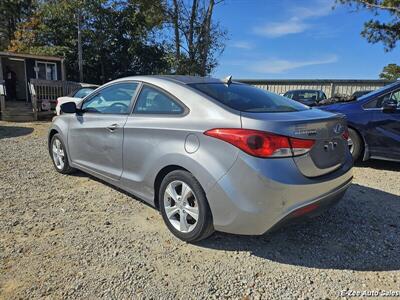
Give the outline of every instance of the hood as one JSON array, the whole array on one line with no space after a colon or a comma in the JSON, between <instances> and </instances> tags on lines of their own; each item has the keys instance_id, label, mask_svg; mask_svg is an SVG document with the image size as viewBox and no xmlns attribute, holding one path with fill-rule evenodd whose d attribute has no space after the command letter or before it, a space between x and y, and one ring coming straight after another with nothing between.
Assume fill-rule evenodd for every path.
<instances>
[{"instance_id":1,"label":"hood","mask_svg":"<svg viewBox=\"0 0 400 300\"><path fill-rule=\"evenodd\" d=\"M350 107L355 103L353 102L340 102L336 103L327 105L318 106L317 108L322 110L334 112L339 112L343 110L345 110Z\"/></svg>"}]
</instances>

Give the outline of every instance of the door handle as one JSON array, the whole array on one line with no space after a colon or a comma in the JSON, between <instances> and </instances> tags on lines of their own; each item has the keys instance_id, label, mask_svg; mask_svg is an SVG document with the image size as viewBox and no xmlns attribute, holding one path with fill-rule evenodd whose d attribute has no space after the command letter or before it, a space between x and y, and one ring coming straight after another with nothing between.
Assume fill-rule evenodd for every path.
<instances>
[{"instance_id":1,"label":"door handle","mask_svg":"<svg viewBox=\"0 0 400 300\"><path fill-rule=\"evenodd\" d=\"M117 129L119 127L118 124L111 124L113 125L109 125L107 128L110 132L114 132L116 128Z\"/></svg>"}]
</instances>

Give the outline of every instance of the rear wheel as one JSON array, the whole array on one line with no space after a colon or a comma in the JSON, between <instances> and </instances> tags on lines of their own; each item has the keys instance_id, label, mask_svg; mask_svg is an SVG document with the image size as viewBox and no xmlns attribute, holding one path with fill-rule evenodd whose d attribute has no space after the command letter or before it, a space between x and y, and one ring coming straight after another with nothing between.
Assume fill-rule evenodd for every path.
<instances>
[{"instance_id":1,"label":"rear wheel","mask_svg":"<svg viewBox=\"0 0 400 300\"><path fill-rule=\"evenodd\" d=\"M350 152L352 155L354 161L355 161L359 160L363 149L363 143L360 136L359 135L356 131L350 128L349 129L349 134L348 143Z\"/></svg>"},{"instance_id":2,"label":"rear wheel","mask_svg":"<svg viewBox=\"0 0 400 300\"><path fill-rule=\"evenodd\" d=\"M159 192L159 198L160 210L165 223L171 232L180 239L189 242L195 242L206 238L214 232L211 213L205 193L200 184L192 174L186 171L178 170L170 173L164 178L161 184Z\"/></svg>"},{"instance_id":3,"label":"rear wheel","mask_svg":"<svg viewBox=\"0 0 400 300\"><path fill-rule=\"evenodd\" d=\"M57 133L52 137L50 147L50 152L55 169L60 173L65 174L70 174L72 173L76 170L70 166L68 160L68 156L63 142L59 134Z\"/></svg>"}]
</instances>

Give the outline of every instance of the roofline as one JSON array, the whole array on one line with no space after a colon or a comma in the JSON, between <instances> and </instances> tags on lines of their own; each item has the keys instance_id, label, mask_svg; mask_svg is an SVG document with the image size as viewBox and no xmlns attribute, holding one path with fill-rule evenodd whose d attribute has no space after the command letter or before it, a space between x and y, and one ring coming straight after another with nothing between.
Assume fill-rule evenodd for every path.
<instances>
[{"instance_id":1,"label":"roofline","mask_svg":"<svg viewBox=\"0 0 400 300\"><path fill-rule=\"evenodd\" d=\"M53 56L39 55L28 54L11 52L4 51L0 51L0 56L5 57L27 58L40 59L46 60L50 60L61 61L65 59L62 57Z\"/></svg>"},{"instance_id":2,"label":"roofline","mask_svg":"<svg viewBox=\"0 0 400 300\"><path fill-rule=\"evenodd\" d=\"M379 79L324 79L235 79L235 81L238 81L244 83L260 84L264 84L273 83L273 84L280 83L311 83L309 82L316 83L372 83L376 84L377 83L386 84L396 82L394 81Z\"/></svg>"},{"instance_id":3,"label":"roofline","mask_svg":"<svg viewBox=\"0 0 400 300\"><path fill-rule=\"evenodd\" d=\"M196 83L224 83L219 79L211 77L207 77L179 75L134 75L132 76L128 76L115 79L112 82L128 80L137 80L146 82L149 81L158 80L183 85L188 85ZM189 80L191 76L192 77L198 79L200 80ZM183 78L188 78L188 80L184 80Z\"/></svg>"}]
</instances>

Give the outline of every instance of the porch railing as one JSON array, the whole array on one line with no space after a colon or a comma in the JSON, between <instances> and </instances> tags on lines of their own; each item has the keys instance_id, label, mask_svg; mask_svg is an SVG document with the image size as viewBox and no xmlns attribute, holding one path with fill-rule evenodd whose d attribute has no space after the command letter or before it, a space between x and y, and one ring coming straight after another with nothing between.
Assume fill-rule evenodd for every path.
<instances>
[{"instance_id":1,"label":"porch railing","mask_svg":"<svg viewBox=\"0 0 400 300\"><path fill-rule=\"evenodd\" d=\"M42 102L47 101L50 103L50 113L55 109L56 101L58 97L66 96L81 86L78 82L65 81L49 80L31 79L29 83L29 91L31 99L34 118L37 120L39 114L42 106Z\"/></svg>"},{"instance_id":2,"label":"porch railing","mask_svg":"<svg viewBox=\"0 0 400 300\"><path fill-rule=\"evenodd\" d=\"M59 97L67 95L76 89L80 87L80 84L76 82L67 81L49 80L31 79L30 82L33 86L35 90L36 94L37 100L55 100Z\"/></svg>"},{"instance_id":3,"label":"porch railing","mask_svg":"<svg viewBox=\"0 0 400 300\"><path fill-rule=\"evenodd\" d=\"M0 112L4 113L5 109L5 98L6 92L4 80L0 80Z\"/></svg>"}]
</instances>

